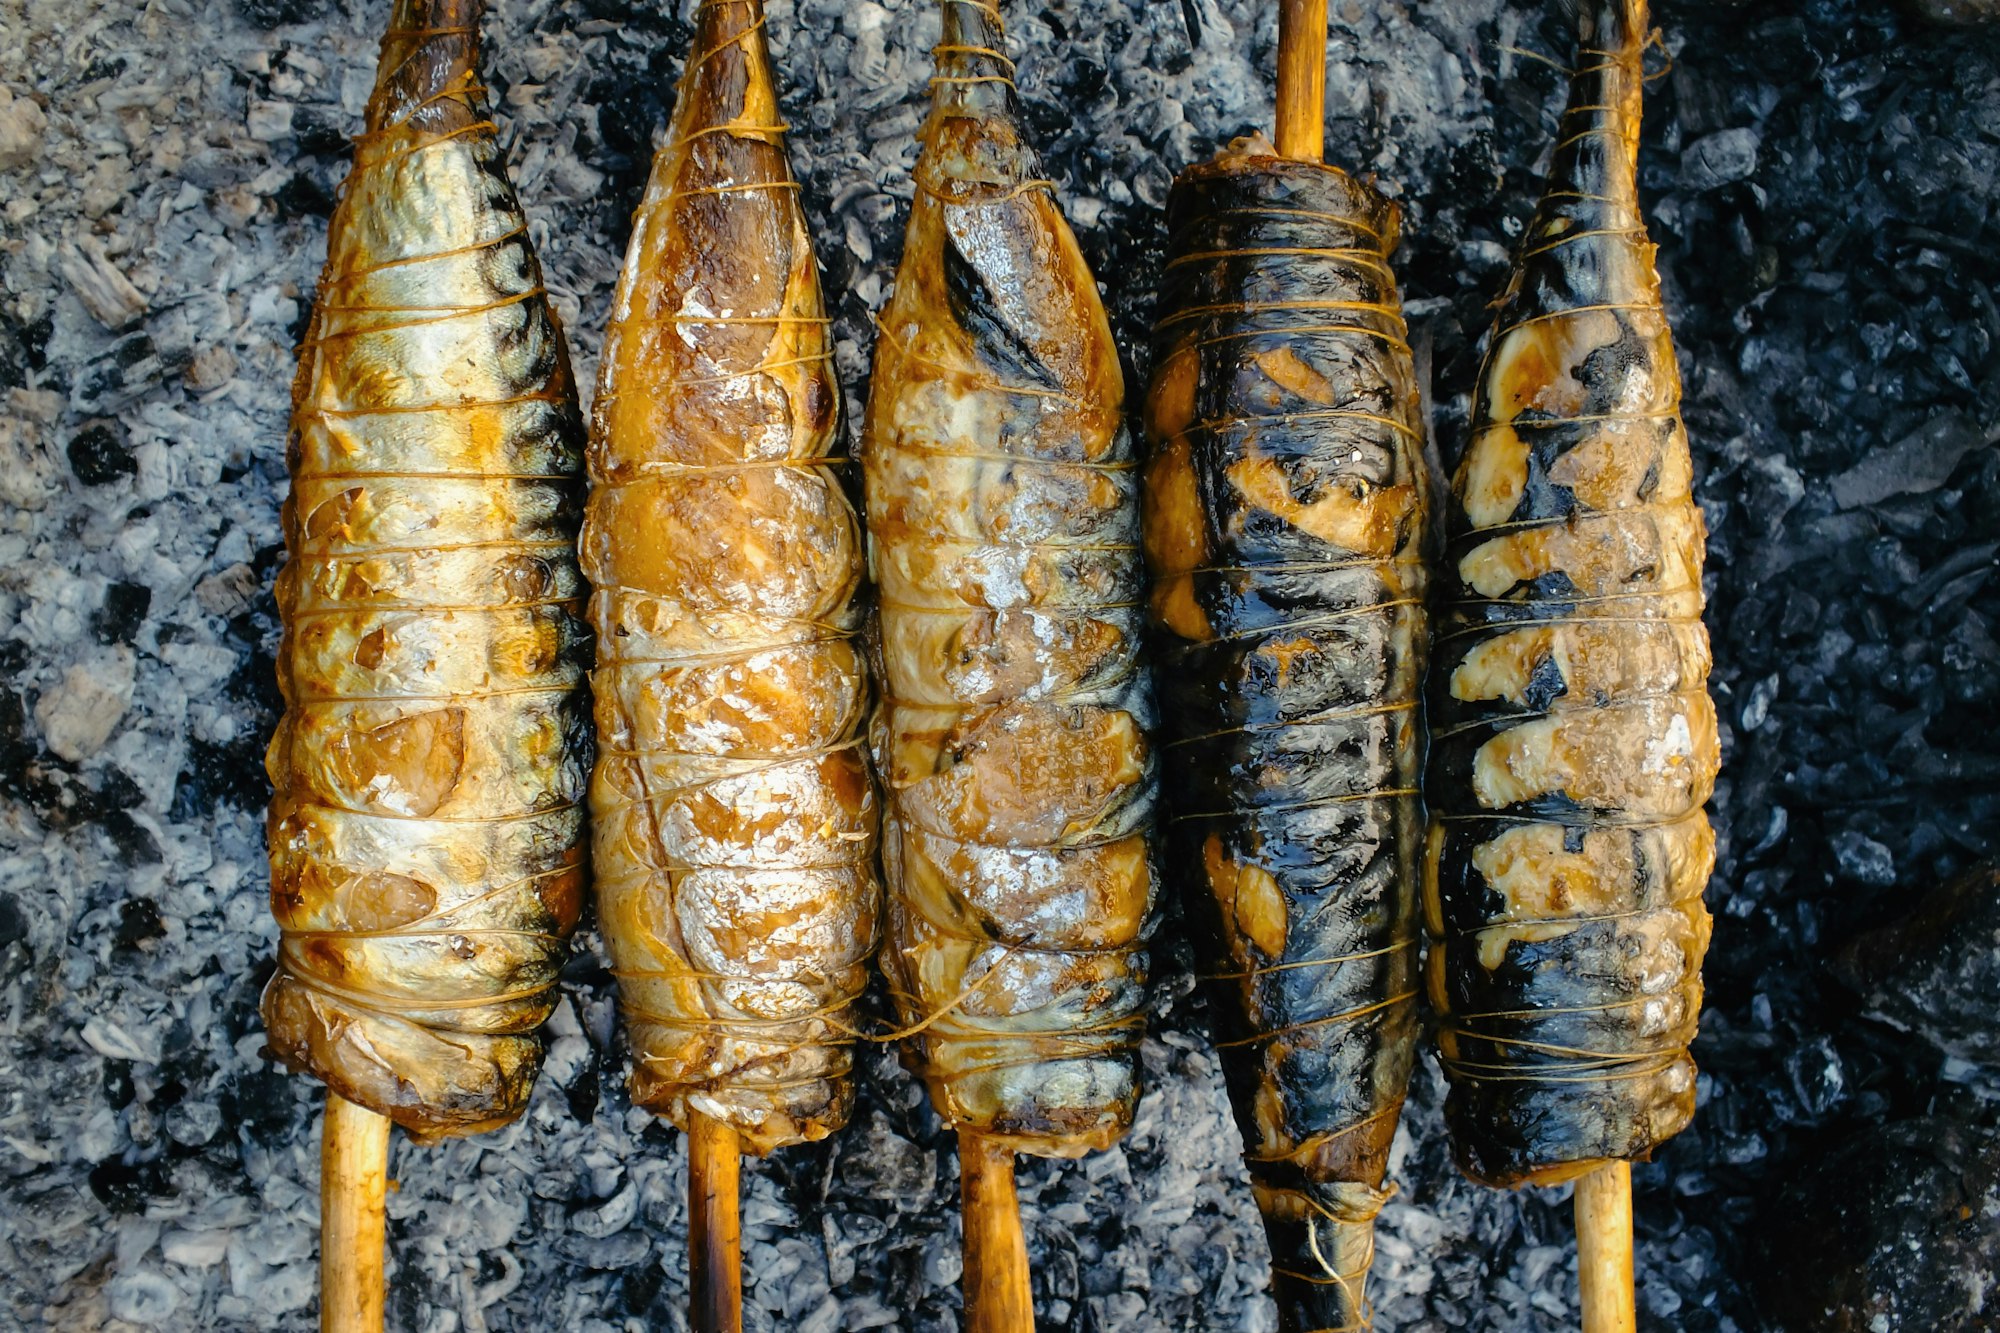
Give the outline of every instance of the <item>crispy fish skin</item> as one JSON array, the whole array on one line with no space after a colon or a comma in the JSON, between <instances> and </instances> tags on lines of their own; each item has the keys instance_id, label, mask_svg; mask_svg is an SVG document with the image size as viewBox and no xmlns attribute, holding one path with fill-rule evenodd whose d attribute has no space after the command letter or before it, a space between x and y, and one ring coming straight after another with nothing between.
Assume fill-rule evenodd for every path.
<instances>
[{"instance_id":1,"label":"crispy fish skin","mask_svg":"<svg viewBox=\"0 0 2000 1333\"><path fill-rule=\"evenodd\" d=\"M1145 536L1159 649L1168 863L1177 869L1199 967L1211 976L1224 1070L1273 1252L1274 1290L1285 1330L1362 1329L1370 1318L1364 1290L1392 1139L1412 1068L1417 1031L1423 674L1430 495L1416 377L1392 270L1398 211L1380 192L1331 166L1280 158L1266 141L1245 139L1179 176L1168 203L1169 236L1148 398Z\"/></svg>"},{"instance_id":2,"label":"crispy fish skin","mask_svg":"<svg viewBox=\"0 0 2000 1333\"><path fill-rule=\"evenodd\" d=\"M948 0L904 253L878 339L864 437L870 564L879 589L883 698L870 732L887 796L882 842L887 899L884 970L896 995L936 1109L950 1122L1040 1156L1073 1157L1115 1141L1129 1126L1138 1092L1137 1057L1155 893L1149 839L1157 779L1147 736L1154 714L1144 666L1136 475L1123 410L1123 377L1099 294L1022 131L996 13L988 6Z\"/></svg>"},{"instance_id":3,"label":"crispy fish skin","mask_svg":"<svg viewBox=\"0 0 2000 1333\"><path fill-rule=\"evenodd\" d=\"M869 692L857 635L862 554L857 521L829 455L839 436L839 394L816 264L789 162L758 3L710 0L701 7L672 122L639 209L607 336L589 458L592 487L581 544L600 649L595 683L599 757L592 784L594 872L600 923L614 961L633 1059L632 1099L686 1127L690 1110L729 1124L752 1152L823 1138L846 1122L852 1102L852 1004L865 986L880 900L874 865L877 810L861 742Z\"/></svg>"},{"instance_id":4,"label":"crispy fish skin","mask_svg":"<svg viewBox=\"0 0 2000 1333\"><path fill-rule=\"evenodd\" d=\"M1498 1185L1561 1182L1611 1160L1641 1159L1687 1124L1695 1104L1695 1070L1687 1048L1695 1035L1710 920L1701 900L1715 852L1705 812L1719 764L1701 580L1705 526L1694 501L1675 354L1635 188L1646 8L1634 0L1595 0L1583 7L1580 50L1548 189L1526 235L1481 377L1467 453L1453 483L1450 604L1442 611L1432 688L1431 830L1425 897L1432 946L1427 985L1440 1018L1439 1049L1451 1086L1446 1112L1459 1162L1469 1176Z\"/></svg>"},{"instance_id":5,"label":"crispy fish skin","mask_svg":"<svg viewBox=\"0 0 2000 1333\"><path fill-rule=\"evenodd\" d=\"M538 1029L549 1013L583 890L581 803L591 743L580 688L590 653L574 547L583 438L565 349L474 72L478 0L397 0L355 160L329 227L329 252L295 382L290 458L293 485L282 515L290 556L275 589L285 631L277 663L287 710L269 746L271 905L283 931L278 966L261 1006L274 1055L346 1099L394 1119L421 1141L504 1125L524 1110L543 1055Z\"/></svg>"}]
</instances>

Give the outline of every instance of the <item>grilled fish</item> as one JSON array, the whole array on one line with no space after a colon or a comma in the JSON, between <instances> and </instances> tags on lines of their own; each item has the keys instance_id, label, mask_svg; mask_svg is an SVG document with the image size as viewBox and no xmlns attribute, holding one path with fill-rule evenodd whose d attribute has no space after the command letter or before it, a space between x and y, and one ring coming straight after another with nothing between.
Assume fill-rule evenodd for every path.
<instances>
[{"instance_id":1,"label":"grilled fish","mask_svg":"<svg viewBox=\"0 0 2000 1333\"><path fill-rule=\"evenodd\" d=\"M817 268L785 146L759 2L706 0L696 15L694 45L634 229L607 336L589 454L592 489L581 544L600 650L594 679L600 754L592 786L594 872L601 927L613 958L634 1059L632 1098L686 1128L690 1109L726 1123L752 1152L821 1138L844 1124L852 1101L851 1005L864 987L880 897L873 866L877 809L862 747L868 690L857 633L862 555L857 521L838 476L839 397Z\"/></svg>"},{"instance_id":2,"label":"grilled fish","mask_svg":"<svg viewBox=\"0 0 2000 1333\"><path fill-rule=\"evenodd\" d=\"M1703 519L1693 499L1675 356L1635 186L1646 22L1644 0L1590 0L1582 6L1578 59L1547 190L1526 234L1482 372L1467 451L1452 484L1447 602L1441 609L1431 707L1435 737L1427 788L1434 811L1427 862L1428 988L1441 1020L1438 1045L1451 1088L1445 1109L1460 1164L1474 1178L1501 1185L1560 1182L1608 1161L1643 1158L1690 1120L1696 1079L1688 1048L1696 1029L1709 918L1702 902L1715 844L1704 810L1719 767L1716 716L1705 686L1711 658L1702 619Z\"/></svg>"},{"instance_id":3,"label":"grilled fish","mask_svg":"<svg viewBox=\"0 0 2000 1333\"><path fill-rule=\"evenodd\" d=\"M287 709L269 748L271 904L284 933L262 1009L274 1054L350 1101L390 1117L424 1139L506 1124L524 1109L542 1058L540 1037L583 895L582 806L591 740L581 687L590 652L575 547L583 437L568 359L475 73L479 0L397 0L353 164L329 226L328 257L294 381L290 492L283 513L289 556L275 590L285 629L277 666Z\"/></svg>"},{"instance_id":4,"label":"grilled fish","mask_svg":"<svg viewBox=\"0 0 2000 1333\"><path fill-rule=\"evenodd\" d=\"M1168 201L1169 238L1146 415L1154 452L1147 469L1145 535L1160 652L1169 864L1177 868L1199 964L1212 978L1224 1069L1273 1253L1274 1290L1286 1330L1365 1328L1365 1284L1392 1139L1414 1056L1418 989L1418 889L1423 841L1421 692L1430 499L1416 377L1389 257L1397 241L1398 210L1374 188L1331 166L1279 157L1266 141L1247 138L1180 176Z\"/></svg>"},{"instance_id":5,"label":"grilled fish","mask_svg":"<svg viewBox=\"0 0 2000 1333\"><path fill-rule=\"evenodd\" d=\"M973 0L947 0L908 233L894 293L882 315L864 433L869 559L879 589L883 695L870 734L884 788L885 968L939 1113L954 1126L1040 1156L1073 1157L1116 1140L1129 1125L1138 1091L1137 1055L1155 891L1149 840L1157 779L1147 736L1154 712L1144 667L1136 471L1123 411L1123 377L1100 296L1023 131L996 9Z\"/></svg>"}]
</instances>

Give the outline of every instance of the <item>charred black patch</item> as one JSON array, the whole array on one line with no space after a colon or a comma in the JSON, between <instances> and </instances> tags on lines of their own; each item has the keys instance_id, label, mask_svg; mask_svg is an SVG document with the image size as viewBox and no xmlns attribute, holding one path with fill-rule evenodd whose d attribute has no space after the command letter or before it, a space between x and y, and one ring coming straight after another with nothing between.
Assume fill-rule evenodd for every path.
<instances>
[{"instance_id":1,"label":"charred black patch","mask_svg":"<svg viewBox=\"0 0 2000 1333\"><path fill-rule=\"evenodd\" d=\"M1537 661L1524 695L1525 706L1532 711L1545 711L1568 692L1560 663L1552 653L1543 656Z\"/></svg>"},{"instance_id":2,"label":"charred black patch","mask_svg":"<svg viewBox=\"0 0 2000 1333\"><path fill-rule=\"evenodd\" d=\"M312 0L236 0L239 11L256 26L268 29L311 21L321 13L321 7Z\"/></svg>"},{"instance_id":3,"label":"charred black patch","mask_svg":"<svg viewBox=\"0 0 2000 1333\"><path fill-rule=\"evenodd\" d=\"M92 619L93 628L101 643L131 643L144 622L151 605L152 591L145 585L116 581L107 588L103 603Z\"/></svg>"},{"instance_id":4,"label":"charred black patch","mask_svg":"<svg viewBox=\"0 0 2000 1333\"><path fill-rule=\"evenodd\" d=\"M46 347L53 330L52 314L46 313L25 324L0 314L0 388L26 388L31 373L42 370L47 364Z\"/></svg>"},{"instance_id":5,"label":"charred black patch","mask_svg":"<svg viewBox=\"0 0 2000 1333\"><path fill-rule=\"evenodd\" d=\"M348 142L348 126L344 113L336 106L308 104L294 108L292 126L300 153L308 155L334 155L344 151Z\"/></svg>"},{"instance_id":6,"label":"charred black patch","mask_svg":"<svg viewBox=\"0 0 2000 1333\"><path fill-rule=\"evenodd\" d=\"M118 1157L99 1162L88 1174L89 1189L100 1203L115 1215L132 1216L142 1214L150 1203L172 1197L174 1192L166 1176L166 1164L160 1160L132 1163Z\"/></svg>"},{"instance_id":7,"label":"charred black patch","mask_svg":"<svg viewBox=\"0 0 2000 1333\"><path fill-rule=\"evenodd\" d=\"M651 167L653 135L668 122L675 104L675 79L679 71L678 54L687 51L694 30L659 6L643 5L632 18L631 45L621 43L614 47L606 68L585 88L584 99L598 107L599 150L590 161L607 177L602 196L602 224L614 253L623 253L631 236L631 218L641 199Z\"/></svg>"},{"instance_id":8,"label":"charred black patch","mask_svg":"<svg viewBox=\"0 0 2000 1333\"><path fill-rule=\"evenodd\" d=\"M152 898L129 898L119 905L119 924L114 935L114 944L119 950L131 951L141 949L163 937L167 932L157 904Z\"/></svg>"},{"instance_id":9,"label":"charred black patch","mask_svg":"<svg viewBox=\"0 0 2000 1333\"><path fill-rule=\"evenodd\" d=\"M310 216L325 218L332 214L336 203L334 193L322 183L317 173L308 167L303 166L289 177L272 196L279 216L286 219L296 219Z\"/></svg>"},{"instance_id":10,"label":"charred black patch","mask_svg":"<svg viewBox=\"0 0 2000 1333\"><path fill-rule=\"evenodd\" d=\"M0 952L16 943L25 941L28 935L30 923L16 896L11 893L0 892Z\"/></svg>"},{"instance_id":11,"label":"charred black patch","mask_svg":"<svg viewBox=\"0 0 2000 1333\"><path fill-rule=\"evenodd\" d=\"M108 419L87 423L71 437L66 451L73 473L86 485L108 485L121 477L136 475L137 463L124 442L122 426Z\"/></svg>"}]
</instances>

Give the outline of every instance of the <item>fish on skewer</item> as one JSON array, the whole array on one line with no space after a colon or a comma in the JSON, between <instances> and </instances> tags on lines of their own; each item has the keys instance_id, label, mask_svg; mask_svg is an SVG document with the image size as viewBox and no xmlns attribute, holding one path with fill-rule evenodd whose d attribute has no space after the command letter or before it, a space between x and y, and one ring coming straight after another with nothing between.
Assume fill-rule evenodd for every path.
<instances>
[{"instance_id":1,"label":"fish on skewer","mask_svg":"<svg viewBox=\"0 0 2000 1333\"><path fill-rule=\"evenodd\" d=\"M910 1049L940 1114L960 1132L968 1185L968 1249L985 1244L984 1223L1011 1210L1013 1152L1072 1158L1115 1141L1129 1127L1139 1089L1138 1052L1155 890L1149 839L1155 791L1150 684L1140 659L1143 619L1135 462L1123 412L1123 377L1101 298L1023 131L997 9L975 0L947 0L905 247L892 298L882 313L863 437L870 563L879 591L883 697L871 729L877 772L884 786L885 972L913 1036ZM1014 1255L1007 1293L982 1288L992 1274L971 1254L966 1276L975 1328L1026 1327L992 1320L1028 1318L1018 1218L989 1239Z\"/></svg>"},{"instance_id":2,"label":"fish on skewer","mask_svg":"<svg viewBox=\"0 0 2000 1333\"><path fill-rule=\"evenodd\" d=\"M874 799L861 738L869 691L857 635L862 557L858 523L838 477L839 395L817 267L784 144L759 2L705 0L672 121L638 212L606 339L589 456L592 489L581 543L600 648L594 679L600 747L591 800L596 896L634 1053L633 1100L685 1127L692 1112L727 1122L753 1153L820 1139L844 1124L852 1099L851 1005L861 992L875 935Z\"/></svg>"},{"instance_id":3,"label":"fish on skewer","mask_svg":"<svg viewBox=\"0 0 2000 1333\"><path fill-rule=\"evenodd\" d=\"M479 0L397 0L353 165L329 225L328 256L295 378L284 525L289 556L275 589L284 629L277 670L287 709L269 746L271 903L282 929L278 968L262 999L272 1053L348 1101L395 1120L420 1141L496 1127L522 1114L542 1059L541 1037L583 894L582 802L591 746L582 686L590 648L575 550L583 437L566 352L475 72Z\"/></svg>"},{"instance_id":4,"label":"fish on skewer","mask_svg":"<svg viewBox=\"0 0 2000 1333\"><path fill-rule=\"evenodd\" d=\"M275 588L284 634L276 663L286 710L267 752L272 910L281 927L278 967L261 1000L271 1053L329 1088L323 1132L322 1326L332 1333L374 1333L382 1327L384 1215L389 1120L421 1142L506 1125L526 1109L583 889L582 808L591 741L581 688L590 650L575 550L583 437L568 359L476 73L480 0L396 0L351 169L329 224L328 254L295 378L283 525L290 555Z\"/></svg>"},{"instance_id":5,"label":"fish on skewer","mask_svg":"<svg viewBox=\"0 0 2000 1333\"><path fill-rule=\"evenodd\" d=\"M1311 115L1310 158L1283 156L1260 136L1238 141L1175 181L1146 415L1153 453L1147 469L1145 535L1160 653L1168 863L1177 868L1199 965L1211 977L1224 1070L1272 1250L1274 1293L1285 1330L1362 1329L1370 1321L1365 1289L1392 1141L1412 1066L1417 1029L1423 677L1430 492L1416 374L1389 257L1397 244L1398 209L1372 186L1318 160L1318 115ZM1316 68L1323 64L1324 13L1298 39Z\"/></svg>"},{"instance_id":6,"label":"fish on skewer","mask_svg":"<svg viewBox=\"0 0 2000 1333\"><path fill-rule=\"evenodd\" d=\"M1577 67L1546 194L1527 231L1480 379L1468 447L1453 483L1447 587L1437 635L1427 908L1434 940L1429 977L1450 1093L1447 1111L1460 1164L1475 1178L1498 1185L1561 1182L1602 1162L1640 1159L1687 1124L1694 1102L1693 1040L1710 919L1701 901L1715 851L1704 807L1718 770L1717 719L1705 685L1711 660L1702 615L1703 516L1695 504L1674 350L1635 188L1646 8L1636 0L1593 0L1584 6Z\"/></svg>"},{"instance_id":7,"label":"fish on skewer","mask_svg":"<svg viewBox=\"0 0 2000 1333\"><path fill-rule=\"evenodd\" d=\"M1447 568L1430 701L1436 733L1427 786L1434 814L1427 857L1428 990L1440 1018L1438 1048L1450 1088L1445 1111L1459 1164L1473 1178L1502 1187L1574 1180L1586 1330L1607 1333L1632 1328L1630 1161L1643 1160L1690 1121L1697 1091L1689 1046L1696 1033L1710 920L1702 899L1715 854L1705 809L1720 763L1701 584L1705 527L1695 500L1674 349L1636 188L1647 14L1644 0L1583 0L1575 69L1545 194L1525 234L1480 377L1467 449L1453 482Z\"/></svg>"},{"instance_id":8,"label":"fish on skewer","mask_svg":"<svg viewBox=\"0 0 2000 1333\"><path fill-rule=\"evenodd\" d=\"M632 1099L689 1131L696 1315L700 1329L741 1327L735 1157L821 1139L846 1123L853 1097L853 1014L876 938L875 799L862 742L869 690L858 633L862 555L859 526L839 476L840 396L815 256L786 149L760 0L703 0L670 125L639 207L608 330L588 459L592 488L581 543L599 649L595 683L599 756L591 794L596 899L633 1051Z\"/></svg>"}]
</instances>

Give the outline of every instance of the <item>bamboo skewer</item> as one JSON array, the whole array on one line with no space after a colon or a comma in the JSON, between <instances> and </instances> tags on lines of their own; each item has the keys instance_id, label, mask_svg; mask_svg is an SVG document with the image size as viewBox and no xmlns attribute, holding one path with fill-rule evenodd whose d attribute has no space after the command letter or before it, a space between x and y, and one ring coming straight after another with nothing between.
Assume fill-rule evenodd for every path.
<instances>
[{"instance_id":1,"label":"bamboo skewer","mask_svg":"<svg viewBox=\"0 0 2000 1333\"><path fill-rule=\"evenodd\" d=\"M328 1092L322 1126L321 1333L380 1333L384 1326L385 1209L390 1120Z\"/></svg>"},{"instance_id":2,"label":"bamboo skewer","mask_svg":"<svg viewBox=\"0 0 2000 1333\"><path fill-rule=\"evenodd\" d=\"M1583 1333L1636 1333L1630 1163L1619 1161L1604 1164L1578 1180L1573 1200L1577 1238Z\"/></svg>"},{"instance_id":3,"label":"bamboo skewer","mask_svg":"<svg viewBox=\"0 0 2000 1333\"><path fill-rule=\"evenodd\" d=\"M742 1333L742 1305L740 1194L740 1146L737 1132L726 1123L691 1110L688 1134L690 1229L690 1282L694 1333Z\"/></svg>"},{"instance_id":4,"label":"bamboo skewer","mask_svg":"<svg viewBox=\"0 0 2000 1333\"><path fill-rule=\"evenodd\" d=\"M1326 0L1280 0L1280 14L1276 106L1276 147L1282 156L1319 163L1324 157L1325 50L1328 24Z\"/></svg>"},{"instance_id":5,"label":"bamboo skewer","mask_svg":"<svg viewBox=\"0 0 2000 1333\"><path fill-rule=\"evenodd\" d=\"M1033 1333L1034 1321L1028 1261L1015 1184L1015 1153L1007 1143L961 1129L959 1139L961 1163L965 1266L963 1283L966 1333Z\"/></svg>"}]
</instances>

